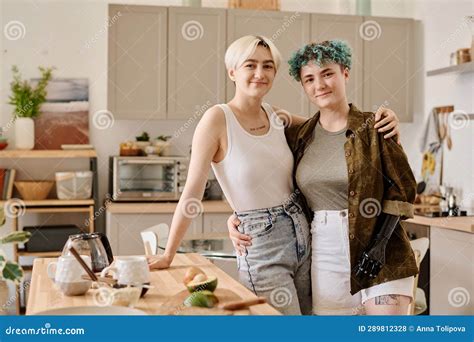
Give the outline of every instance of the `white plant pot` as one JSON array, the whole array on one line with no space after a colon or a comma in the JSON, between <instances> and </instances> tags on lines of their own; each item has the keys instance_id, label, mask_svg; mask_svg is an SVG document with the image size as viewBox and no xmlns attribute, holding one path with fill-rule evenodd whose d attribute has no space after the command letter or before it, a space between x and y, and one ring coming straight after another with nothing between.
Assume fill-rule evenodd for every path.
<instances>
[{"instance_id":1,"label":"white plant pot","mask_svg":"<svg viewBox=\"0 0 474 342\"><path fill-rule=\"evenodd\" d=\"M34 148L35 141L34 124L34 120L30 118L17 118L15 122L15 145L16 149L30 150Z\"/></svg>"},{"instance_id":2,"label":"white plant pot","mask_svg":"<svg viewBox=\"0 0 474 342\"><path fill-rule=\"evenodd\" d=\"M169 156L170 154L170 149L171 145L168 141L166 142L158 140L154 140L154 145L156 149L156 153L161 156Z\"/></svg>"}]
</instances>

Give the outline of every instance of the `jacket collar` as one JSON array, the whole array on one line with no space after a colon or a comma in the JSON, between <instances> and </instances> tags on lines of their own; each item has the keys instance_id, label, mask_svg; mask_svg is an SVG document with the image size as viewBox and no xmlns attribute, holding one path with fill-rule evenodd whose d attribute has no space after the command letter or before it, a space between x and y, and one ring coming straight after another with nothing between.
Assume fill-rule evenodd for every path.
<instances>
[{"instance_id":1,"label":"jacket collar","mask_svg":"<svg viewBox=\"0 0 474 342\"><path fill-rule=\"evenodd\" d=\"M348 129L347 127L346 137L354 137L356 136L362 139L368 143L369 139L368 130L373 129L374 119L374 114L371 112L369 116L359 110L354 104L350 104L350 111L348 117Z\"/></svg>"},{"instance_id":2,"label":"jacket collar","mask_svg":"<svg viewBox=\"0 0 474 342\"><path fill-rule=\"evenodd\" d=\"M350 109L348 117L348 123L347 127L346 136L348 138L357 136L357 137L361 138L366 142L368 141L367 128L372 128L374 122L374 118L373 114L366 118L366 115L357 108L354 104L350 103ZM320 112L318 111L308 122L308 131L312 134L314 131L315 127L319 120ZM309 137L305 137L306 139Z\"/></svg>"}]
</instances>

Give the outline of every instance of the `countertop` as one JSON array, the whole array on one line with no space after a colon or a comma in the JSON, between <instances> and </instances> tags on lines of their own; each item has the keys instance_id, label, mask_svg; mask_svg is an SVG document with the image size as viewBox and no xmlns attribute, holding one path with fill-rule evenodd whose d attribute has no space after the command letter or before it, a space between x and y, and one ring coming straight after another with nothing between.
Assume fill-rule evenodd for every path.
<instances>
[{"instance_id":1,"label":"countertop","mask_svg":"<svg viewBox=\"0 0 474 342\"><path fill-rule=\"evenodd\" d=\"M109 202L106 204L107 212L111 213L124 214L135 213L140 214L147 213L156 214L154 213L173 214L176 208L178 202L152 202L148 203L140 202L129 202L125 203L113 202ZM208 201L202 201L203 207L203 213L232 213L233 211L228 202L221 200L212 200Z\"/></svg>"},{"instance_id":2,"label":"countertop","mask_svg":"<svg viewBox=\"0 0 474 342\"><path fill-rule=\"evenodd\" d=\"M404 222L406 222L420 225L431 226L448 229L467 232L468 233L474 233L474 216L454 217L443 217L435 218L415 215L413 219L409 219Z\"/></svg>"},{"instance_id":3,"label":"countertop","mask_svg":"<svg viewBox=\"0 0 474 342\"><path fill-rule=\"evenodd\" d=\"M469 233L474 233L474 215L474 208L460 208L466 211L470 216L446 217L431 217L425 216L418 214L417 216L417 211L432 212L441 211L440 205L415 204L415 214L414 218L406 221L406 222L419 225L430 226L453 230L461 231Z\"/></svg>"},{"instance_id":4,"label":"countertop","mask_svg":"<svg viewBox=\"0 0 474 342\"><path fill-rule=\"evenodd\" d=\"M170 268L163 270L156 270L151 272L151 285L155 287L150 289L144 297L140 299L136 307L137 309L142 310L152 315L158 315L163 313L163 303L171 297L186 289L182 283L185 273L189 266L196 266L200 268L208 275L212 275L218 277L218 288L230 290L243 299L253 299L257 297L242 285L201 255L197 254L177 254L174 259ZM37 258L34 262L30 289L26 313L28 316L44 310L65 307L94 305L94 295L98 290L89 290L85 295L70 297L63 295L54 285L47 275L47 265L51 262L56 260L56 258ZM251 315L280 315L280 313L269 304L261 304L250 307L249 310ZM238 310L233 314L239 314Z\"/></svg>"},{"instance_id":5,"label":"countertop","mask_svg":"<svg viewBox=\"0 0 474 342\"><path fill-rule=\"evenodd\" d=\"M130 214L157 213L172 214L175 210L178 202L163 202L145 203L141 202L135 203L128 202L128 203L109 202L107 205L107 212L121 214ZM422 225L431 226L462 231L470 233L474 233L474 216L460 217L446 217L434 218L417 215L415 217L406 221L410 223ZM233 212L233 211L228 202L221 200L216 200L212 201L202 201L203 207L203 213L224 213L229 214ZM416 208L429 207L435 209L437 208L434 206L427 206L415 205Z\"/></svg>"}]
</instances>

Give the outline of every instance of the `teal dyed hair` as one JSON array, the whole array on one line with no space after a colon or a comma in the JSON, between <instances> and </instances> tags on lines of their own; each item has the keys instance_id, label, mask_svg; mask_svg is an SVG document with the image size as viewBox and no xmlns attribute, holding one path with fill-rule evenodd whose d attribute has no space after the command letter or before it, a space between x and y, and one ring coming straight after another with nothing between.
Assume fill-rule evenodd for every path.
<instances>
[{"instance_id":1,"label":"teal dyed hair","mask_svg":"<svg viewBox=\"0 0 474 342\"><path fill-rule=\"evenodd\" d=\"M294 53L288 62L290 67L289 73L295 80L299 81L301 80L300 76L301 68L311 61L320 66L330 63L335 63L339 64L345 68L351 69L352 57L351 49L345 41L337 40L330 40L319 43L311 43L306 45Z\"/></svg>"}]
</instances>

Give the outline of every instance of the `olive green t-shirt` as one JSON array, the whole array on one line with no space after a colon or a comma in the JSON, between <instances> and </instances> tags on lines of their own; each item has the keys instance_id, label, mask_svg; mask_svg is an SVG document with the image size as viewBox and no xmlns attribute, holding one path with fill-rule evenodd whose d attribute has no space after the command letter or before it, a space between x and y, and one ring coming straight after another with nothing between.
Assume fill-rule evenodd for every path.
<instances>
[{"instance_id":1,"label":"olive green t-shirt","mask_svg":"<svg viewBox=\"0 0 474 342\"><path fill-rule=\"evenodd\" d=\"M319 123L315 126L314 139L305 151L296 171L296 177L297 185L306 198L312 211L325 210L342 210L348 208L348 197L347 193L348 185L348 181L347 166L345 157L344 144L347 139L345 134L346 128L337 132L330 132L325 130Z\"/></svg>"}]
</instances>

